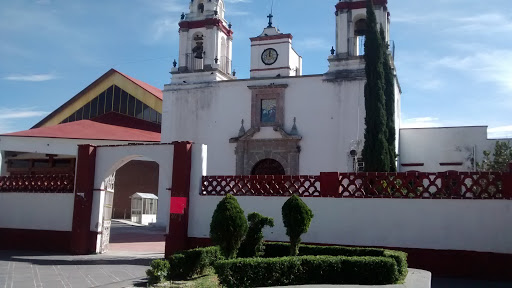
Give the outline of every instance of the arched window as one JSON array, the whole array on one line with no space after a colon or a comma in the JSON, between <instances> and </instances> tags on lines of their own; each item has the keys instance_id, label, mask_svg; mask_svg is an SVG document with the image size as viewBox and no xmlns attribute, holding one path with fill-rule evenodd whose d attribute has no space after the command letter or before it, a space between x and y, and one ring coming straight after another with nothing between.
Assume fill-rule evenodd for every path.
<instances>
[{"instance_id":1,"label":"arched window","mask_svg":"<svg viewBox=\"0 0 512 288\"><path fill-rule=\"evenodd\" d=\"M285 175L285 171L283 166L277 161L276 160L267 158L262 160L255 164L252 170L251 175Z\"/></svg>"},{"instance_id":2,"label":"arched window","mask_svg":"<svg viewBox=\"0 0 512 288\"><path fill-rule=\"evenodd\" d=\"M354 31L354 40L355 38L354 48L355 56L359 56L364 55L364 49L365 37L367 28L367 24L366 19L362 18L364 19L360 19L355 22Z\"/></svg>"},{"instance_id":3,"label":"arched window","mask_svg":"<svg viewBox=\"0 0 512 288\"><path fill-rule=\"evenodd\" d=\"M199 14L200 12L200 14L204 13L204 5L203 3L199 3L197 9Z\"/></svg>"}]
</instances>

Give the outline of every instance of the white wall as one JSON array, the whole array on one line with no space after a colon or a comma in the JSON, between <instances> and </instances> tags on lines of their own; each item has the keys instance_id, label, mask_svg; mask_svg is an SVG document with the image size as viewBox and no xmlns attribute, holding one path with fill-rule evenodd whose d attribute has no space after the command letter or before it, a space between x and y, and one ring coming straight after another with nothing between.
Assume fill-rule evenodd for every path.
<instances>
[{"instance_id":1,"label":"white wall","mask_svg":"<svg viewBox=\"0 0 512 288\"><path fill-rule=\"evenodd\" d=\"M298 133L304 138L300 141L301 148L299 174L314 174L327 171L347 171L352 168L347 156L351 148L351 141L364 138L364 81L325 82L322 75L321 76L295 77L279 79L260 79L214 82L191 85L165 85L163 111L165 116L162 125L162 142L167 142L188 140L209 145L208 171L209 175L230 175L235 174L236 157L234 151L236 144L230 144L229 139L238 135L241 120L245 119L245 130L250 129L251 113L251 91L248 86L276 84L288 84L284 97L284 129L289 132L293 125L293 117L297 118Z\"/></svg>"},{"instance_id":2,"label":"white wall","mask_svg":"<svg viewBox=\"0 0 512 288\"><path fill-rule=\"evenodd\" d=\"M302 236L303 242L364 246L374 246L452 250L462 250L503 253L512 253L512 203L506 200L456 200L360 199L302 198L315 214L308 233ZM278 241L288 241L281 217L281 208L287 197L236 197L246 214L256 212L274 218L275 228L264 228L265 240ZM189 237L208 238L210 221L217 204L223 197L201 196L197 193L191 193L191 205L189 223Z\"/></svg>"},{"instance_id":3,"label":"white wall","mask_svg":"<svg viewBox=\"0 0 512 288\"><path fill-rule=\"evenodd\" d=\"M400 171L404 171L415 170L423 172L442 171L454 170L459 171L473 171L473 167L470 160L473 156L473 150L474 148L477 162L481 162L483 157L483 150L492 150L497 140L493 139L487 139L487 126L472 126L467 127L418 128L400 129L400 164L417 163L423 163L425 166L406 167L399 165ZM447 163L449 162L462 162L463 166L441 166L440 163Z\"/></svg>"},{"instance_id":4,"label":"white wall","mask_svg":"<svg viewBox=\"0 0 512 288\"><path fill-rule=\"evenodd\" d=\"M71 231L72 227L74 199L74 193L12 193L0 193L0 228L23 229L61 231Z\"/></svg>"}]
</instances>

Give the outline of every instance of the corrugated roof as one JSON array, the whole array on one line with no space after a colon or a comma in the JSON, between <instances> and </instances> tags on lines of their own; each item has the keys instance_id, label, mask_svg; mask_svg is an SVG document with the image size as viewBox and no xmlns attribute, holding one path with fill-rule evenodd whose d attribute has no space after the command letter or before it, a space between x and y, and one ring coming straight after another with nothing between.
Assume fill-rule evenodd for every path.
<instances>
[{"instance_id":1,"label":"corrugated roof","mask_svg":"<svg viewBox=\"0 0 512 288\"><path fill-rule=\"evenodd\" d=\"M155 195L150 193L142 193L138 192L134 194L130 197L139 196L140 198L149 199L157 199L159 198Z\"/></svg>"},{"instance_id":2,"label":"corrugated roof","mask_svg":"<svg viewBox=\"0 0 512 288\"><path fill-rule=\"evenodd\" d=\"M34 128L29 130L5 134L0 136L28 137L51 138L74 139L106 140L119 141L153 142L160 142L161 138L161 134L157 132L138 129L102 123L90 120L82 120L78 121L51 126L38 128Z\"/></svg>"}]
</instances>

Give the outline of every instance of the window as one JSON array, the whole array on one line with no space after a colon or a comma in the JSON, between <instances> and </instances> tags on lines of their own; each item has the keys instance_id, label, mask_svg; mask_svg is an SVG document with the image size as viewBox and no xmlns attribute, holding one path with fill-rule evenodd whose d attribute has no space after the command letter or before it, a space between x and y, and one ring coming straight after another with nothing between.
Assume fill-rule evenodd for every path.
<instances>
[{"instance_id":1,"label":"window","mask_svg":"<svg viewBox=\"0 0 512 288\"><path fill-rule=\"evenodd\" d=\"M121 100L121 91L119 87L115 86L114 87L114 92L113 107L113 111L116 112L120 112Z\"/></svg>"},{"instance_id":2,"label":"window","mask_svg":"<svg viewBox=\"0 0 512 288\"><path fill-rule=\"evenodd\" d=\"M90 102L88 103L87 104L83 106L83 119L90 119Z\"/></svg>"},{"instance_id":3,"label":"window","mask_svg":"<svg viewBox=\"0 0 512 288\"><path fill-rule=\"evenodd\" d=\"M143 109L142 102L140 100L136 99L135 113L135 117L140 118L138 119L143 119Z\"/></svg>"},{"instance_id":4,"label":"window","mask_svg":"<svg viewBox=\"0 0 512 288\"><path fill-rule=\"evenodd\" d=\"M248 88L252 90L251 111L251 128L270 126L279 126L283 125L284 111L284 96L287 85L283 83L282 85L260 86L249 86Z\"/></svg>"},{"instance_id":5,"label":"window","mask_svg":"<svg viewBox=\"0 0 512 288\"><path fill-rule=\"evenodd\" d=\"M151 113L150 117L150 121L154 123L157 123L158 121L158 112L157 112L154 110L150 108Z\"/></svg>"},{"instance_id":6,"label":"window","mask_svg":"<svg viewBox=\"0 0 512 288\"><path fill-rule=\"evenodd\" d=\"M120 113L123 114L127 114L128 108L128 93L122 90L120 90L121 94L121 102Z\"/></svg>"},{"instance_id":7,"label":"window","mask_svg":"<svg viewBox=\"0 0 512 288\"><path fill-rule=\"evenodd\" d=\"M105 103L105 113L112 111L113 101L113 87L109 87L106 92Z\"/></svg>"},{"instance_id":8,"label":"window","mask_svg":"<svg viewBox=\"0 0 512 288\"><path fill-rule=\"evenodd\" d=\"M151 119L151 111L152 109L150 107L143 103L143 120L150 121Z\"/></svg>"},{"instance_id":9,"label":"window","mask_svg":"<svg viewBox=\"0 0 512 288\"><path fill-rule=\"evenodd\" d=\"M98 100L98 116L103 115L105 112L105 93L103 93L99 95Z\"/></svg>"},{"instance_id":10,"label":"window","mask_svg":"<svg viewBox=\"0 0 512 288\"><path fill-rule=\"evenodd\" d=\"M133 96L129 95L128 98L128 106L127 115L131 116L135 116L135 106L136 100ZM123 95L125 93L127 93L123 91Z\"/></svg>"},{"instance_id":11,"label":"window","mask_svg":"<svg viewBox=\"0 0 512 288\"><path fill-rule=\"evenodd\" d=\"M81 108L80 109L76 111L76 121L79 121L83 119L83 107Z\"/></svg>"},{"instance_id":12,"label":"window","mask_svg":"<svg viewBox=\"0 0 512 288\"><path fill-rule=\"evenodd\" d=\"M91 102L91 106L90 119L92 119L98 116L98 98L94 98Z\"/></svg>"}]
</instances>

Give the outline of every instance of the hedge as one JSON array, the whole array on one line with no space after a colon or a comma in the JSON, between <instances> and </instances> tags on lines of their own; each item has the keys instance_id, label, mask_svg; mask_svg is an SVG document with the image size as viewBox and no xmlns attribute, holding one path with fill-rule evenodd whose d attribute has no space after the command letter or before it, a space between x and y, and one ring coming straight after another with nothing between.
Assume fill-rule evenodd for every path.
<instances>
[{"instance_id":1,"label":"hedge","mask_svg":"<svg viewBox=\"0 0 512 288\"><path fill-rule=\"evenodd\" d=\"M168 258L170 265L168 277L171 280L185 280L197 275L203 275L207 269L212 267L215 262L219 260L224 259L218 246L214 246L212 247L200 248L179 252Z\"/></svg>"},{"instance_id":2,"label":"hedge","mask_svg":"<svg viewBox=\"0 0 512 288\"><path fill-rule=\"evenodd\" d=\"M398 269L399 281L404 281L408 273L407 258L407 254L403 252L391 250L375 248L344 247L342 246L325 246L301 245L299 251L299 256L319 256L323 255L328 256L342 256L351 257L362 256L385 257L389 257L395 261ZM265 252L264 257L268 258L285 257L289 255L290 245L289 243L280 243L270 242L265 244Z\"/></svg>"},{"instance_id":3,"label":"hedge","mask_svg":"<svg viewBox=\"0 0 512 288\"><path fill-rule=\"evenodd\" d=\"M214 267L221 284L226 287L258 287L317 284L347 284L380 285L393 284L400 281L397 264L394 260L388 257L355 257L333 256L297 256L295 257L271 258L253 258L222 260L215 263Z\"/></svg>"}]
</instances>

